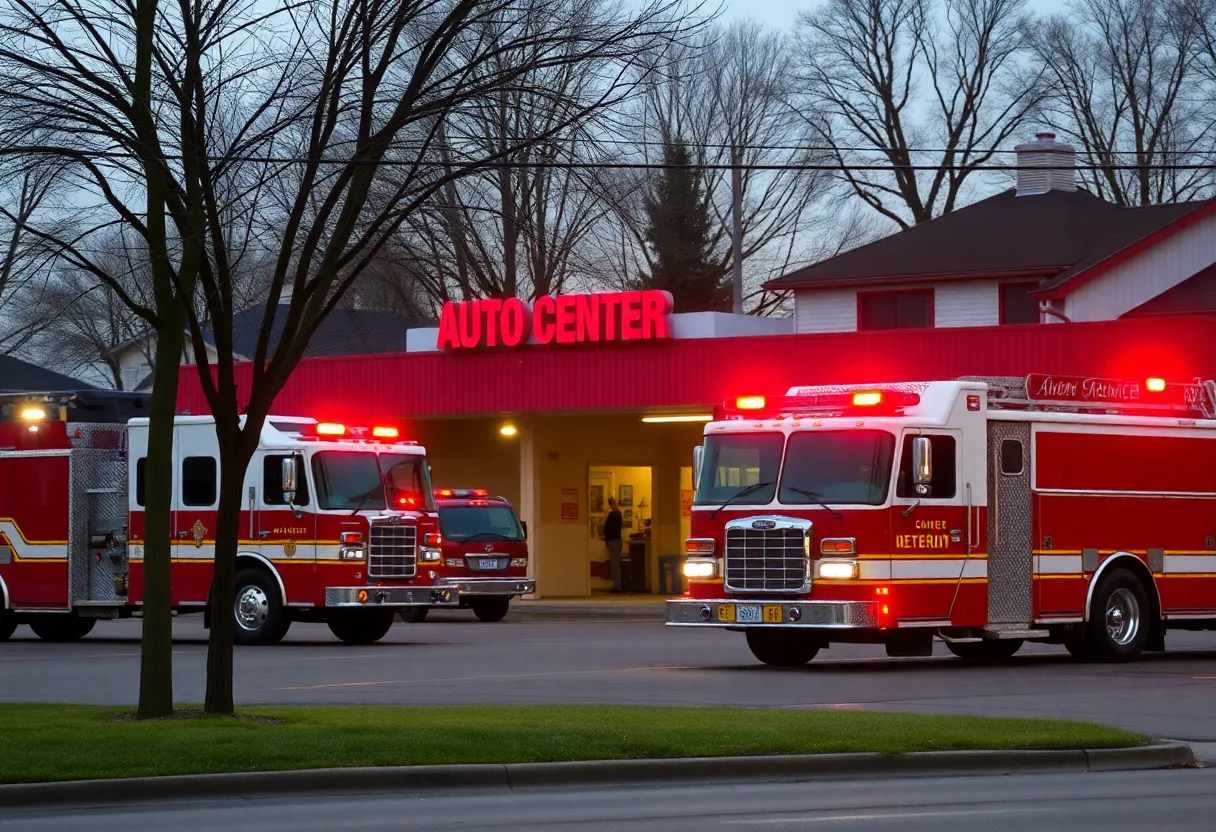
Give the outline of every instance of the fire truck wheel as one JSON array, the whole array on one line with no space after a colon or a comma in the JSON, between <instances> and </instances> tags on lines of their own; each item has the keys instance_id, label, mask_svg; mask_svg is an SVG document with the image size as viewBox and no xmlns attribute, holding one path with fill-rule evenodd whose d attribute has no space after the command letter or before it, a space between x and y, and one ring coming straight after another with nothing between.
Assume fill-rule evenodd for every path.
<instances>
[{"instance_id":1,"label":"fire truck wheel","mask_svg":"<svg viewBox=\"0 0 1216 832\"><path fill-rule=\"evenodd\" d=\"M344 643L363 645L375 643L384 637L389 631L396 616L392 609L372 609L370 610L336 610L328 616L327 623L332 633Z\"/></svg>"},{"instance_id":2,"label":"fire truck wheel","mask_svg":"<svg viewBox=\"0 0 1216 832\"><path fill-rule=\"evenodd\" d=\"M14 633L18 625L16 615L7 611L0 610L0 642L8 640Z\"/></svg>"},{"instance_id":3,"label":"fire truck wheel","mask_svg":"<svg viewBox=\"0 0 1216 832\"><path fill-rule=\"evenodd\" d=\"M269 645L278 643L283 639L290 625L277 584L270 575L257 568L246 568L237 573L235 580L236 591L233 611L235 623L234 632L234 643L241 645Z\"/></svg>"},{"instance_id":4,"label":"fire truck wheel","mask_svg":"<svg viewBox=\"0 0 1216 832\"><path fill-rule=\"evenodd\" d=\"M406 623L421 623L426 619L429 611L429 607L423 606L417 606L402 611L399 615L402 621Z\"/></svg>"},{"instance_id":5,"label":"fire truck wheel","mask_svg":"<svg viewBox=\"0 0 1216 832\"><path fill-rule=\"evenodd\" d=\"M1106 662L1125 662L1136 658L1142 651L1147 640L1149 625L1147 618L1150 607L1142 584L1132 573L1123 569L1117 569L1103 577L1094 592L1085 637L1086 646L1096 660Z\"/></svg>"},{"instance_id":6,"label":"fire truck wheel","mask_svg":"<svg viewBox=\"0 0 1216 832\"><path fill-rule=\"evenodd\" d=\"M1019 650L1023 643L1021 639L1004 639L1002 640L988 640L977 642L968 642L958 643L946 642L947 649L956 656L967 661L980 662L997 662L1009 659Z\"/></svg>"},{"instance_id":7,"label":"fire truck wheel","mask_svg":"<svg viewBox=\"0 0 1216 832\"><path fill-rule=\"evenodd\" d=\"M497 622L502 620L508 612L510 599L508 596L490 596L472 599L471 606L478 620L484 622Z\"/></svg>"},{"instance_id":8,"label":"fire truck wheel","mask_svg":"<svg viewBox=\"0 0 1216 832\"><path fill-rule=\"evenodd\" d=\"M748 629L746 633L747 645L757 660L765 664L776 666L799 666L807 664L817 655L819 648L810 638L809 634L796 631L780 630L766 630Z\"/></svg>"},{"instance_id":9,"label":"fire truck wheel","mask_svg":"<svg viewBox=\"0 0 1216 832\"><path fill-rule=\"evenodd\" d=\"M30 626L34 633L42 639L51 642L65 642L78 640L88 634L94 627L96 619L78 617L74 614L46 615L31 616Z\"/></svg>"}]
</instances>

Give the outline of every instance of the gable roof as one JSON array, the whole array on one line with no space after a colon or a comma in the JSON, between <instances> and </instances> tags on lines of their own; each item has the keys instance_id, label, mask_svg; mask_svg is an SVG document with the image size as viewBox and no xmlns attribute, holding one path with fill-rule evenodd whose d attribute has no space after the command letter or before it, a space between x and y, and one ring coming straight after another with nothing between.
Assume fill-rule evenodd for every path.
<instances>
[{"instance_id":1,"label":"gable roof","mask_svg":"<svg viewBox=\"0 0 1216 832\"><path fill-rule=\"evenodd\" d=\"M70 377L6 355L0 355L0 392L50 392L96 390L95 386Z\"/></svg>"},{"instance_id":2,"label":"gable roof","mask_svg":"<svg viewBox=\"0 0 1216 832\"><path fill-rule=\"evenodd\" d=\"M1212 264L1159 295L1124 313L1121 318L1134 318L1152 315L1160 315L1199 314L1216 312L1216 264Z\"/></svg>"},{"instance_id":3,"label":"gable roof","mask_svg":"<svg viewBox=\"0 0 1216 832\"><path fill-rule=\"evenodd\" d=\"M314 334L304 353L305 357L382 354L387 353L406 352L406 330L418 327L433 327L438 324L432 320L407 319L392 313L371 310L338 308L329 314ZM256 350L257 342L265 308L259 305L239 312L234 316L233 349L239 355L250 359ZM285 303L277 307L272 327L269 348L272 353L281 336L288 309ZM206 340L214 343L209 332Z\"/></svg>"},{"instance_id":4,"label":"gable roof","mask_svg":"<svg viewBox=\"0 0 1216 832\"><path fill-rule=\"evenodd\" d=\"M766 283L765 288L777 290L874 285L925 280L973 279L983 277L1031 277L1050 278L1041 290L1057 289L1129 247L1164 230L1212 203L1194 202L1138 207L1119 207L1084 191L1056 191L1020 197L1011 189L922 224L795 271Z\"/></svg>"}]
</instances>

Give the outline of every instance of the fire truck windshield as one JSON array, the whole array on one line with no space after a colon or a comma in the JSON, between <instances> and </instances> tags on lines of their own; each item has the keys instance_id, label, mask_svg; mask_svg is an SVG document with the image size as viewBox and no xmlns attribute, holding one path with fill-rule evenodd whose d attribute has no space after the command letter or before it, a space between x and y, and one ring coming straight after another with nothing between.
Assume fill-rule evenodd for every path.
<instances>
[{"instance_id":1,"label":"fire truck windshield","mask_svg":"<svg viewBox=\"0 0 1216 832\"><path fill-rule=\"evenodd\" d=\"M398 454L382 453L380 457L380 463L391 506L396 509L417 509L434 510L434 503L428 468L425 457L415 454Z\"/></svg>"},{"instance_id":2,"label":"fire truck windshield","mask_svg":"<svg viewBox=\"0 0 1216 832\"><path fill-rule=\"evenodd\" d=\"M801 432L791 434L787 442L778 500L785 504L847 504L878 505L885 502L889 486L895 440L893 434L876 430L850 430L846 431Z\"/></svg>"},{"instance_id":3,"label":"fire truck windshield","mask_svg":"<svg viewBox=\"0 0 1216 832\"><path fill-rule=\"evenodd\" d=\"M764 504L771 502L774 496L784 440L782 433L734 433L706 437L701 474L694 499L694 504L719 506L739 494L744 489L764 483L768 485L756 488L748 496L747 503Z\"/></svg>"},{"instance_id":4,"label":"fire truck windshield","mask_svg":"<svg viewBox=\"0 0 1216 832\"><path fill-rule=\"evenodd\" d=\"M323 510L335 510L386 509L382 477L375 453L349 451L322 451L313 456L312 465L319 508Z\"/></svg>"}]
</instances>

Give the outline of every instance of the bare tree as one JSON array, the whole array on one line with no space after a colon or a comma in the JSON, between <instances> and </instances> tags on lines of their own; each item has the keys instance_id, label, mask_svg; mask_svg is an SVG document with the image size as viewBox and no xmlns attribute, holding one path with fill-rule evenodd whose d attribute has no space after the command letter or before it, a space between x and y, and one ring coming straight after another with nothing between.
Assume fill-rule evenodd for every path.
<instances>
[{"instance_id":1,"label":"bare tree","mask_svg":"<svg viewBox=\"0 0 1216 832\"><path fill-rule=\"evenodd\" d=\"M904 229L954 210L971 175L992 159L993 150L1018 132L1043 95L1039 70L1027 73L1021 61L1026 49L1022 0L828 0L818 10L800 15L799 83L805 115L819 143L832 149L843 185L878 212Z\"/></svg>"},{"instance_id":2,"label":"bare tree","mask_svg":"<svg viewBox=\"0 0 1216 832\"><path fill-rule=\"evenodd\" d=\"M13 206L0 213L0 277L0 322L8 321L0 330L0 353L20 350L38 333L34 327L13 324L13 302L18 290L44 273L47 264L37 240L25 233L24 226L44 204L56 189L58 166L43 164L24 164L0 157L0 204Z\"/></svg>"},{"instance_id":3,"label":"bare tree","mask_svg":"<svg viewBox=\"0 0 1216 832\"><path fill-rule=\"evenodd\" d=\"M199 379L215 419L221 462L206 703L208 713L232 714L233 597L243 479L269 408L297 364L315 330L397 231L446 184L509 163L524 147L539 146L631 91L631 64L638 51L668 41L686 31L681 10L663 0L627 12L605 0L305 0L266 10L257 0L181 0L173 7L150 0L7 0L12 11L0 26L0 85L10 94L0 127L7 152L63 159L102 199L94 228L124 223L148 241L157 299L155 311L118 292L156 324L161 339L182 319L199 358ZM514 139L490 151L463 144L452 146L449 164L434 165L438 126L499 102L504 91L526 89L564 115L541 132ZM235 259L248 254L268 255L274 263L255 348L249 389L237 389L234 349ZM546 86L552 71L567 65L596 66L597 94L568 106ZM69 239L58 237L61 254L120 291ZM204 325L192 304L197 292L209 314L216 362L207 359ZM33 147L21 143L32 121L53 136ZM126 191L165 211L133 211ZM170 250L161 221L171 222L181 246ZM163 339L153 395L160 391Z\"/></svg>"},{"instance_id":4,"label":"bare tree","mask_svg":"<svg viewBox=\"0 0 1216 832\"><path fill-rule=\"evenodd\" d=\"M1145 205L1194 199L1210 190L1210 172L1166 167L1210 160L1216 124L1196 60L1196 48L1202 44L1203 20L1192 15L1194 10L1172 0L1078 0L1068 16L1058 15L1035 27L1033 42L1038 58L1051 74L1051 92L1045 103L1045 119L1061 135L1077 145L1082 164L1097 167L1083 172L1087 184L1097 195L1121 205Z\"/></svg>"}]
</instances>

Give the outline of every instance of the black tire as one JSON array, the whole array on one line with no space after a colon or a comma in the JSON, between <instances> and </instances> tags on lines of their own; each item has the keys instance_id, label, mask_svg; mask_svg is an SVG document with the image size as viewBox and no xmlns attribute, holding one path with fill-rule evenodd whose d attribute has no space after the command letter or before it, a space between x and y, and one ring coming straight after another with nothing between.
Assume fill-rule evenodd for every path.
<instances>
[{"instance_id":1,"label":"black tire","mask_svg":"<svg viewBox=\"0 0 1216 832\"><path fill-rule=\"evenodd\" d=\"M406 623L420 623L426 620L430 608L426 606L418 606L406 609L400 612L399 616L402 621Z\"/></svg>"},{"instance_id":2,"label":"black tire","mask_svg":"<svg viewBox=\"0 0 1216 832\"><path fill-rule=\"evenodd\" d=\"M1094 592L1084 638L1085 650L1098 662L1126 662L1136 659L1144 649L1149 633L1151 608L1144 587L1132 572L1122 569L1116 569L1101 578Z\"/></svg>"},{"instance_id":3,"label":"black tire","mask_svg":"<svg viewBox=\"0 0 1216 832\"><path fill-rule=\"evenodd\" d=\"M960 643L946 642L947 649L956 656L967 661L981 663L989 663L1005 661L1013 657L1023 644L1023 640L1017 639L995 639L976 642L964 642Z\"/></svg>"},{"instance_id":4,"label":"black tire","mask_svg":"<svg viewBox=\"0 0 1216 832\"><path fill-rule=\"evenodd\" d=\"M247 568L238 572L235 579L235 594L233 611L234 623L234 642L239 645L260 646L276 644L284 638L290 626L290 620L284 607L281 593L277 582L263 570L256 568Z\"/></svg>"},{"instance_id":5,"label":"black tire","mask_svg":"<svg viewBox=\"0 0 1216 832\"><path fill-rule=\"evenodd\" d=\"M810 638L810 634L796 631L773 629L747 629L746 634L747 645L756 659L767 665L789 667L806 665L818 654L819 646Z\"/></svg>"},{"instance_id":6,"label":"black tire","mask_svg":"<svg viewBox=\"0 0 1216 832\"><path fill-rule=\"evenodd\" d=\"M74 612L67 614L32 615L29 620L29 626L38 637L49 642L68 642L77 640L89 634L95 625L96 619L78 617Z\"/></svg>"},{"instance_id":7,"label":"black tire","mask_svg":"<svg viewBox=\"0 0 1216 832\"><path fill-rule=\"evenodd\" d=\"M492 623L500 621L506 616L509 609L510 596L489 596L472 599L471 606L475 615L479 621Z\"/></svg>"},{"instance_id":8,"label":"black tire","mask_svg":"<svg viewBox=\"0 0 1216 832\"><path fill-rule=\"evenodd\" d=\"M18 625L16 615L9 611L4 610L0 610L0 642L8 640L14 633Z\"/></svg>"},{"instance_id":9,"label":"black tire","mask_svg":"<svg viewBox=\"0 0 1216 832\"><path fill-rule=\"evenodd\" d=\"M1092 660L1092 654L1088 647L1083 634L1077 634L1065 638L1064 643L1065 648L1074 659L1084 662Z\"/></svg>"},{"instance_id":10,"label":"black tire","mask_svg":"<svg viewBox=\"0 0 1216 832\"><path fill-rule=\"evenodd\" d=\"M347 644L366 645L379 641L388 633L392 626L396 615L392 609L353 609L351 610L336 610L327 619L327 624L332 633L340 640Z\"/></svg>"}]
</instances>

